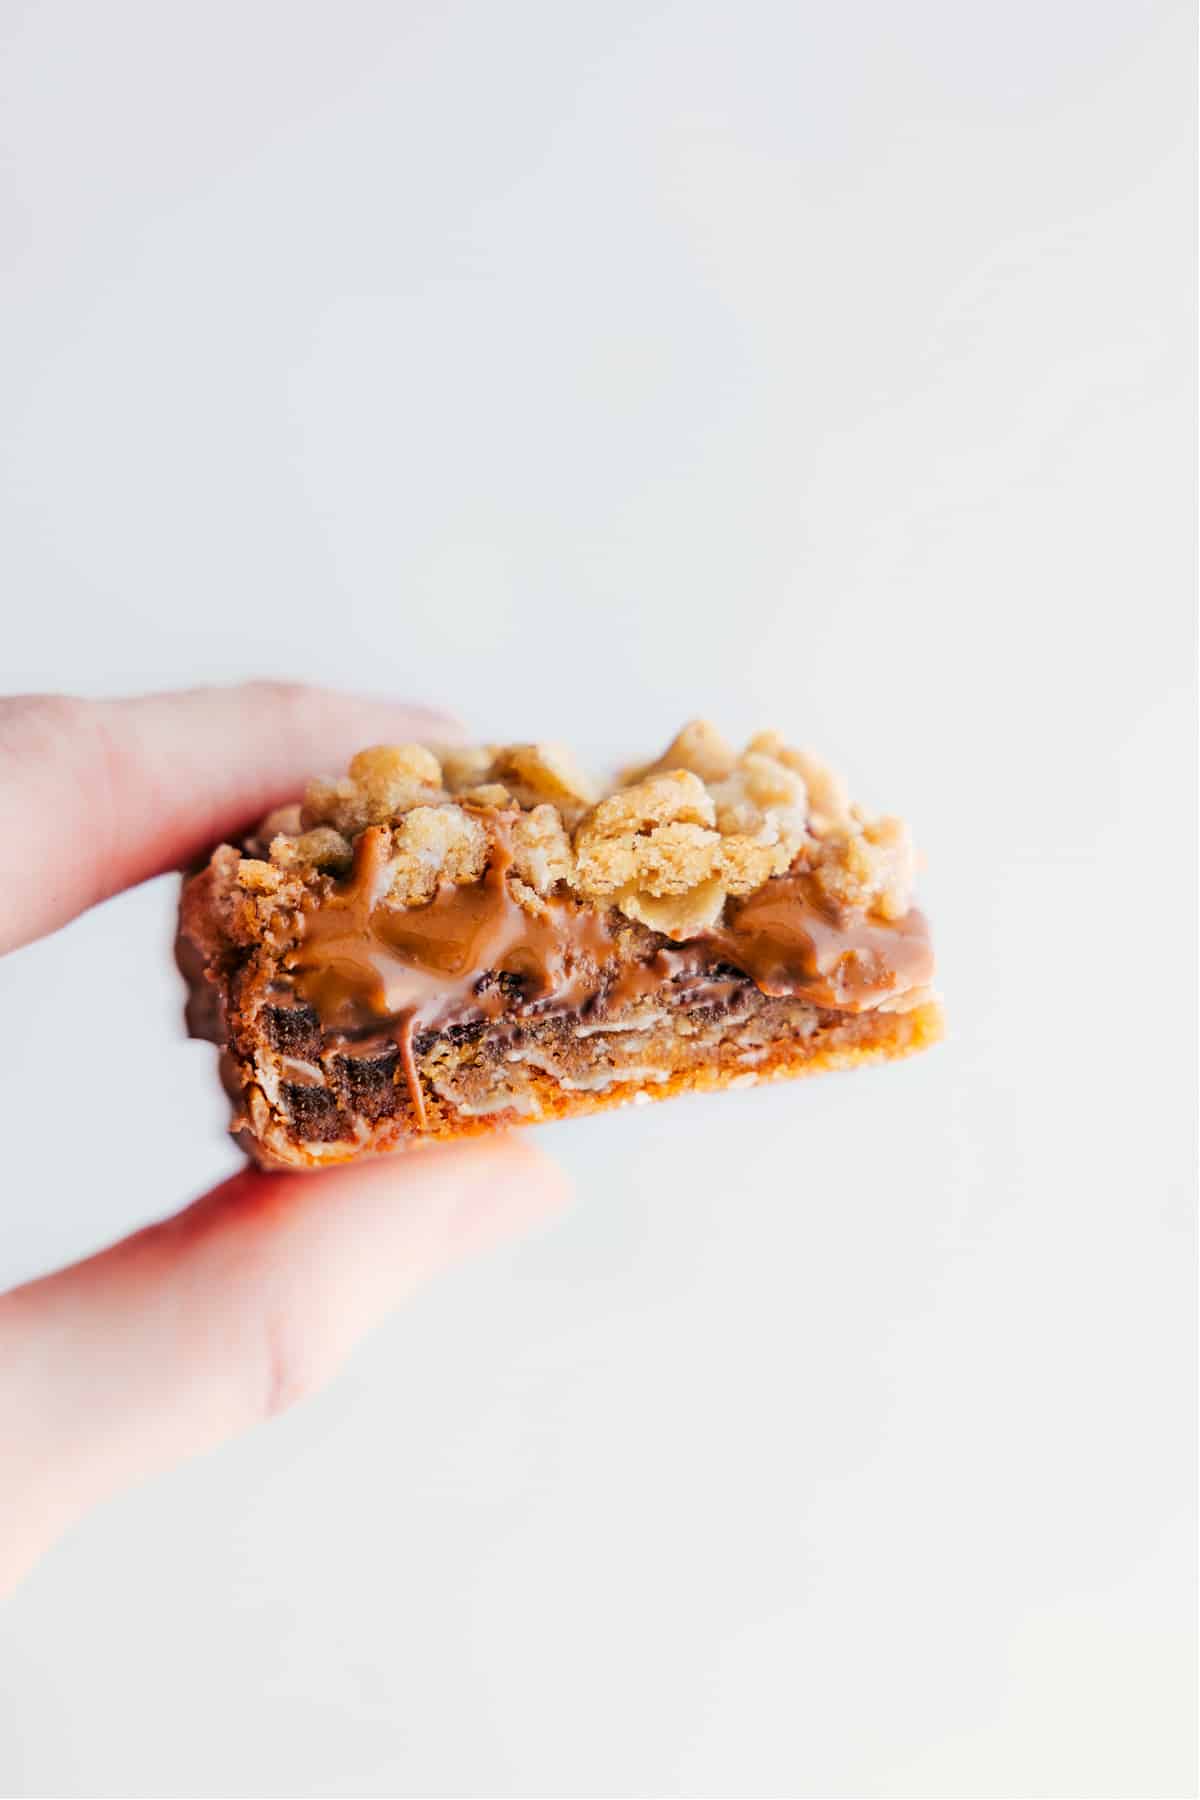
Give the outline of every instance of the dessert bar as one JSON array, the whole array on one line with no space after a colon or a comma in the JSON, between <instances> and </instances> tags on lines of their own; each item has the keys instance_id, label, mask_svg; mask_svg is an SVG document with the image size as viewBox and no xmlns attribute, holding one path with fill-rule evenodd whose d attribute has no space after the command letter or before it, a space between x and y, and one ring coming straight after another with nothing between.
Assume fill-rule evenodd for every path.
<instances>
[{"instance_id":1,"label":"dessert bar","mask_svg":"<svg viewBox=\"0 0 1200 1800\"><path fill-rule=\"evenodd\" d=\"M728 1088L906 1055L937 1041L943 1027L926 919L911 904L915 853L905 824L861 810L822 762L767 732L736 753L708 723L690 723L657 760L600 788L557 746L371 747L354 758L345 777L311 781L302 804L277 811L242 845L222 845L183 886L178 957L190 985L189 1029L217 1041L239 1141L263 1164L315 1168L406 1145L703 1089Z\"/></svg>"}]
</instances>

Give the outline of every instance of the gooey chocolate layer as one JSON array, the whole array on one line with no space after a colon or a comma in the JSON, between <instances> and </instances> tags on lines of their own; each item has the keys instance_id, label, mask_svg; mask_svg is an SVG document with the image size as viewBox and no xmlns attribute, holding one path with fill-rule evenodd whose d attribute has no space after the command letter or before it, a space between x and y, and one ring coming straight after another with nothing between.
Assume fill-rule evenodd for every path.
<instances>
[{"instance_id":1,"label":"gooey chocolate layer","mask_svg":"<svg viewBox=\"0 0 1200 1800\"><path fill-rule=\"evenodd\" d=\"M412 1048L414 1030L443 1029L465 1021L601 1010L611 1018L670 982L721 978L733 966L769 996L799 996L817 1006L857 1013L888 996L927 983L934 967L926 920L916 909L894 924L832 906L806 874L779 876L728 909L728 922L676 944L659 938L643 960L629 960L616 935L629 925L619 912L599 912L569 897L549 898L536 917L515 901L507 877L513 861L508 821L503 813L478 809L493 846L483 879L467 886L444 883L427 904L403 909L385 904L391 876L386 829L370 828L359 837L353 873L303 916L301 942L284 963L293 991L316 1010L324 1031L352 1038L385 1033L398 1045L419 1126L426 1124Z\"/></svg>"}]
</instances>

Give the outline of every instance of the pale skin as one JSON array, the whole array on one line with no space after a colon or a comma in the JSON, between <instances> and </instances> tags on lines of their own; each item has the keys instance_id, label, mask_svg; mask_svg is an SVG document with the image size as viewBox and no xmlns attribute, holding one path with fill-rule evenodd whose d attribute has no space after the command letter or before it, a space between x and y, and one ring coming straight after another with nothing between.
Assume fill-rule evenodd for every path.
<instances>
[{"instance_id":1,"label":"pale skin","mask_svg":"<svg viewBox=\"0 0 1200 1800\"><path fill-rule=\"evenodd\" d=\"M355 1342L431 1274L557 1208L564 1196L563 1177L530 1140L499 1135L487 1143L433 1147L317 1176L241 1171L178 1213L81 1262L0 1296L0 1593L11 1587L75 1519L121 1489L234 1436L327 1383ZM296 686L252 685L103 703L45 697L0 699L0 815L5 821L4 846L20 845L20 865L0 870L0 955L46 935L100 900L186 862L298 794L308 774L340 769L364 743L449 738L453 725L432 712Z\"/></svg>"}]
</instances>

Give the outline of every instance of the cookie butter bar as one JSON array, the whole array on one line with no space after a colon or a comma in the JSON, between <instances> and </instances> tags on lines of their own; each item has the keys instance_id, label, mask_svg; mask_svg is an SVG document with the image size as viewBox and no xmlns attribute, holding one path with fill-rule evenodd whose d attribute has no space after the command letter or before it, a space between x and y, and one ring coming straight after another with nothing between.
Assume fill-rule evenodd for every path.
<instances>
[{"instance_id":1,"label":"cookie butter bar","mask_svg":"<svg viewBox=\"0 0 1200 1800\"><path fill-rule=\"evenodd\" d=\"M562 750L544 745L442 749L406 745L362 750L344 778L310 782L303 804L273 813L243 846L222 845L183 888L178 960L191 985L190 1030L218 1041L239 1140L260 1162L314 1168L426 1138L442 1138L705 1088L732 1087L911 1053L937 1041L942 1026L926 920L909 904L915 857L906 825L851 806L839 780L819 761L764 732L737 755L706 722L688 724L658 760L598 789Z\"/></svg>"}]
</instances>

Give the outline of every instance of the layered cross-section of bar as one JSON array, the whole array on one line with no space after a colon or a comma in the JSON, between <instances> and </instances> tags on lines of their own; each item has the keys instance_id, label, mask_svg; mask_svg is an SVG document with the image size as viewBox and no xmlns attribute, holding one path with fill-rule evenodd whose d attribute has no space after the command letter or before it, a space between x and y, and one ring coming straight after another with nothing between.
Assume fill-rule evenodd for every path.
<instances>
[{"instance_id":1,"label":"layered cross-section of bar","mask_svg":"<svg viewBox=\"0 0 1200 1800\"><path fill-rule=\"evenodd\" d=\"M183 886L179 942L191 1031L219 1042L235 1132L263 1163L312 1168L408 1144L703 1089L748 1087L762 1081L905 1055L937 1041L942 1024L926 920L910 903L915 858L906 826L855 807L824 764L764 732L738 754L703 721L683 729L660 759L598 789L560 748L529 744L436 750L411 744L363 750L343 778L313 780L302 804L273 814L243 845L223 845Z\"/></svg>"}]
</instances>

